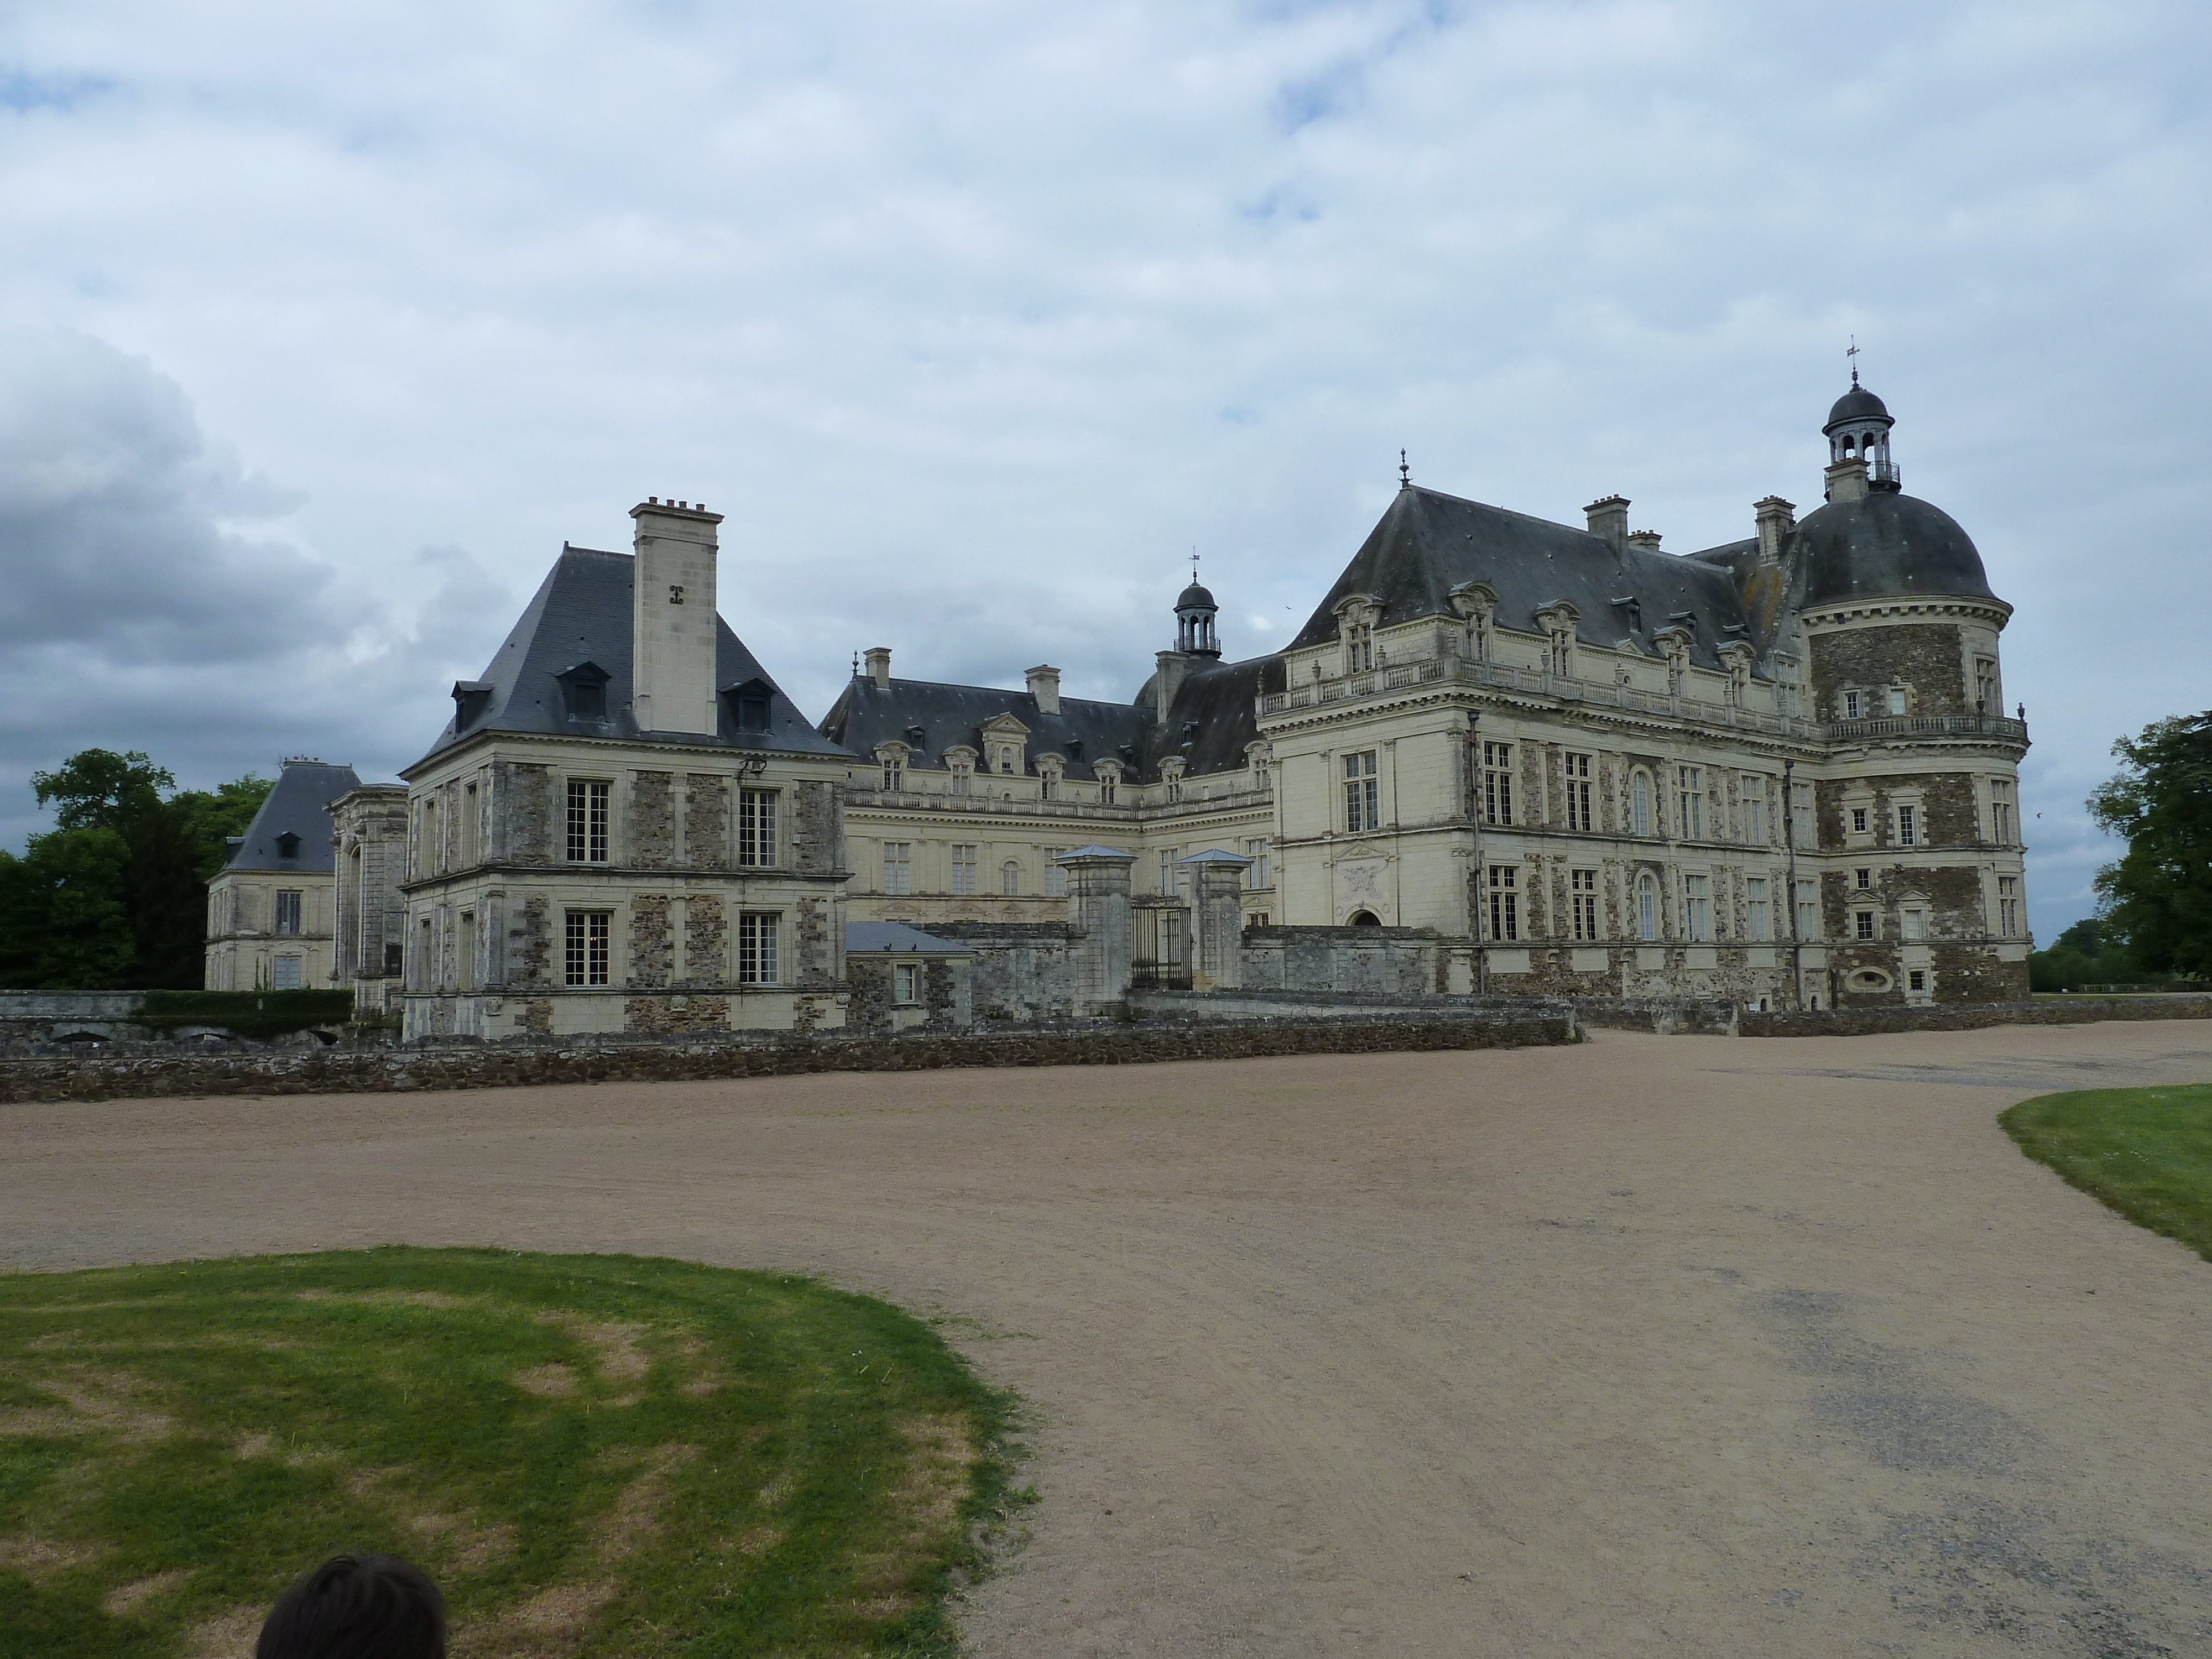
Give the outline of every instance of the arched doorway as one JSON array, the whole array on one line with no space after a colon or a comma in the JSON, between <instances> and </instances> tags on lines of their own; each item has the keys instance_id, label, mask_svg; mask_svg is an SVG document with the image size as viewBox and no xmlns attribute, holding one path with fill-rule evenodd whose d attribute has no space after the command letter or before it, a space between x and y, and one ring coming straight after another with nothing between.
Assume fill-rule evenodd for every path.
<instances>
[{"instance_id":1,"label":"arched doorway","mask_svg":"<svg viewBox=\"0 0 2212 1659\"><path fill-rule=\"evenodd\" d=\"M1353 913L1348 919L1348 926L1365 927L1380 927L1379 920L1371 911L1362 909Z\"/></svg>"}]
</instances>

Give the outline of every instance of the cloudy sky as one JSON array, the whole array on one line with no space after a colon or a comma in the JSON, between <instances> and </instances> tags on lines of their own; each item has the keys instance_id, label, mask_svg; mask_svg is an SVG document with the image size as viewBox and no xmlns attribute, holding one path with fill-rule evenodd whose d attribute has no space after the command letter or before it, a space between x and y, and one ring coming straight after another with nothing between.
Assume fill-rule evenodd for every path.
<instances>
[{"instance_id":1,"label":"cloudy sky","mask_svg":"<svg viewBox=\"0 0 2212 1659\"><path fill-rule=\"evenodd\" d=\"M1417 0L922 0L922 3L283 5L245 0L12 0L0 25L0 845L40 828L27 775L88 744L147 749L197 785L313 752L387 778L425 746L563 542L626 547L629 505L651 493L705 501L724 514L723 611L806 709L826 709L858 647L890 643L902 674L1006 684L1051 659L1077 695L1127 698L1144 676L1194 546L1237 655L1283 643L1387 504L1402 444L1421 483L1573 523L1594 495L1620 490L1675 551L1748 535L1758 496L1818 502L1825 409L1844 385L1846 339L1894 414L1905 485L1962 520L2018 614L2006 637L2008 690L2029 705L2034 921L2045 938L2085 912L2100 848L2080 808L2117 735L2204 706L2212 161L2202 70L2212 58L2212 9L2179 4L1417 3Z\"/></svg>"}]
</instances>

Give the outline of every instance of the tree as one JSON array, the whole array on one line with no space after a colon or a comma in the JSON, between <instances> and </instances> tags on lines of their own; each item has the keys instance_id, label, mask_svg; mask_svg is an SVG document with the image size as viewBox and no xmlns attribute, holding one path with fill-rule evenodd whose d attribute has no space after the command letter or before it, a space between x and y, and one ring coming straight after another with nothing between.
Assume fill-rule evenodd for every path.
<instances>
[{"instance_id":1,"label":"tree","mask_svg":"<svg viewBox=\"0 0 2212 1659\"><path fill-rule=\"evenodd\" d=\"M2041 992L2077 991L2085 984L2140 981L2148 976L2127 943L2106 920L2092 916L2075 923L2059 934L2049 949L2032 953L2028 960L2032 989Z\"/></svg>"},{"instance_id":2,"label":"tree","mask_svg":"<svg viewBox=\"0 0 2212 1659\"><path fill-rule=\"evenodd\" d=\"M40 803L56 807L57 830L33 838L24 857L0 863L0 976L10 984L60 988L195 988L204 977L205 883L227 860L227 836L242 833L271 785L252 775L206 792L176 792L173 775L143 752L91 749L73 755L53 771L32 775ZM117 927L128 942L119 967L116 962Z\"/></svg>"},{"instance_id":3,"label":"tree","mask_svg":"<svg viewBox=\"0 0 2212 1659\"><path fill-rule=\"evenodd\" d=\"M2125 940L2131 955L2148 971L2199 976L2212 973L2212 712L2155 722L2134 738L2122 738L2112 750L2125 763L2121 771L2089 797L2088 808L2100 826L2127 839L2127 850L2120 859L2100 871L2095 882L2110 932Z\"/></svg>"}]
</instances>

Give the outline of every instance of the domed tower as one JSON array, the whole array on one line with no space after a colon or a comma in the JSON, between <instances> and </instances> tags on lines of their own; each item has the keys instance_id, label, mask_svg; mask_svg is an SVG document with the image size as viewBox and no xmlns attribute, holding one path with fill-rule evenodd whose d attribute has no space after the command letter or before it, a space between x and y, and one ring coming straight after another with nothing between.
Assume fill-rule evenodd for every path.
<instances>
[{"instance_id":1,"label":"domed tower","mask_svg":"<svg viewBox=\"0 0 2212 1659\"><path fill-rule=\"evenodd\" d=\"M1826 756L1802 772L1799 878L1818 871L1818 950L1807 952L1800 986L1823 1006L1979 1002L2026 997L2027 938L2016 769L2027 743L2024 720L2005 717L1998 641L2012 608L1992 592L1979 551L1963 527L1939 507L1903 493L1889 453L1893 416L1855 377L1822 428L1829 441L1826 501L1793 528L1784 556L1790 608L1804 647L1809 706Z\"/></svg>"},{"instance_id":2,"label":"domed tower","mask_svg":"<svg viewBox=\"0 0 2212 1659\"><path fill-rule=\"evenodd\" d=\"M1193 580L1179 596L1175 608L1177 623L1177 651L1184 654L1218 659L1221 654L1216 631L1217 605L1211 592L1197 581L1194 572Z\"/></svg>"}]
</instances>

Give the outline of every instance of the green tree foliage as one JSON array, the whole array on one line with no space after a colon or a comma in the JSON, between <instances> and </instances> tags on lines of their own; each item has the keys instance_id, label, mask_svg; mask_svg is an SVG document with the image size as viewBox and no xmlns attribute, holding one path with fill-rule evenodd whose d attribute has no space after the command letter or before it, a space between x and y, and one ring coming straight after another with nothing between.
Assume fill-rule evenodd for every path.
<instances>
[{"instance_id":1,"label":"green tree foliage","mask_svg":"<svg viewBox=\"0 0 2212 1659\"><path fill-rule=\"evenodd\" d=\"M2126 839L2127 852L2095 878L2105 918L2143 968L2157 974L2212 975L2212 712L2159 721L2113 745L2124 769L2089 797L2088 808L2100 826Z\"/></svg>"},{"instance_id":2,"label":"green tree foliage","mask_svg":"<svg viewBox=\"0 0 2212 1659\"><path fill-rule=\"evenodd\" d=\"M2075 923L2060 934L2049 949L2032 953L2028 960L2032 989L2040 992L2078 991L2083 985L2137 982L2151 977L2128 945L2104 919L2093 917Z\"/></svg>"},{"instance_id":3,"label":"green tree foliage","mask_svg":"<svg viewBox=\"0 0 2212 1659\"><path fill-rule=\"evenodd\" d=\"M73 755L54 771L33 773L32 781L40 803L55 807L57 829L32 839L22 858L0 852L0 984L50 988L192 988L203 982L206 881L226 862L228 836L242 833L271 785L250 775L208 792L177 792L173 775L141 752L92 749Z\"/></svg>"}]
</instances>

